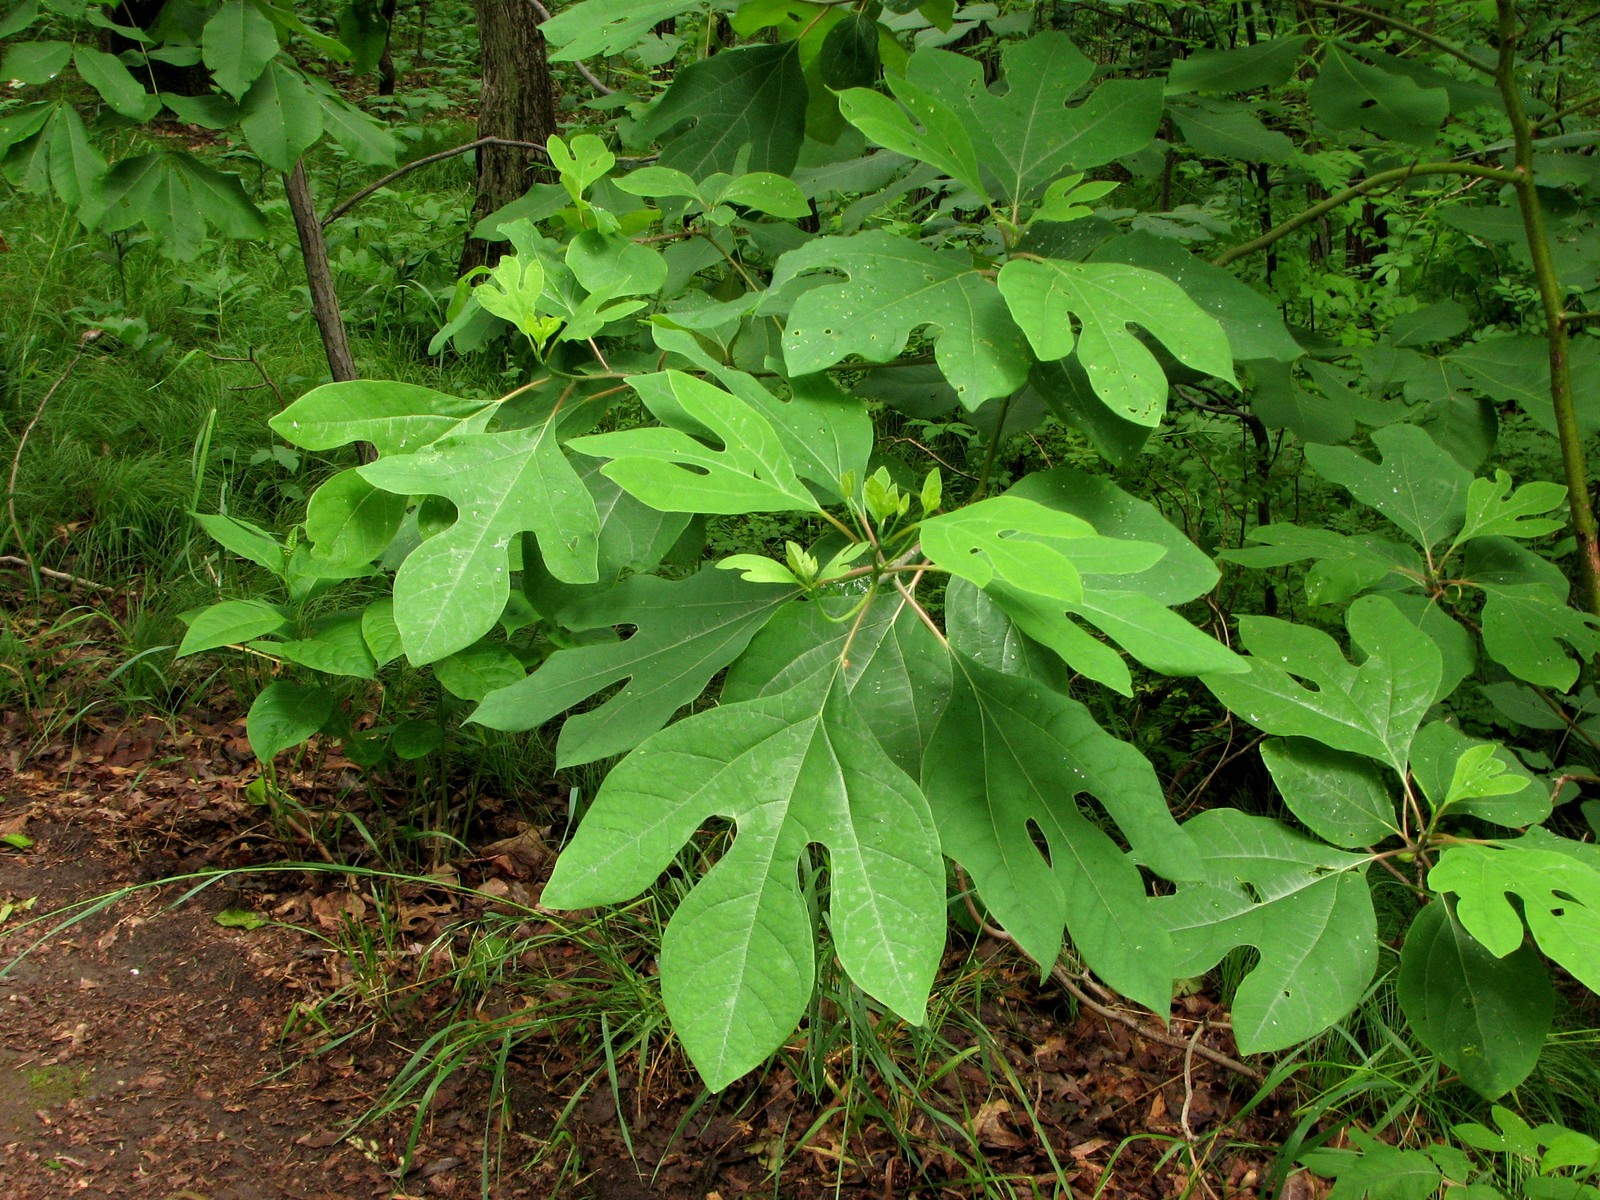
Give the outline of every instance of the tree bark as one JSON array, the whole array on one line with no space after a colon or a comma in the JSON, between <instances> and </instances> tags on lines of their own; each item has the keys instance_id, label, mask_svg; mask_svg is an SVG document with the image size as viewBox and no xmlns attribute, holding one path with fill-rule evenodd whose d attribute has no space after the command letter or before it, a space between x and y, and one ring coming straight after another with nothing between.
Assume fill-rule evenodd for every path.
<instances>
[{"instance_id":1,"label":"tree bark","mask_svg":"<svg viewBox=\"0 0 1600 1200\"><path fill-rule=\"evenodd\" d=\"M381 14L386 26L384 44L377 67L378 79L377 93L382 96L392 96L395 92L397 79L392 52L394 41L394 30L398 0L383 0L381 7Z\"/></svg>"},{"instance_id":2,"label":"tree bark","mask_svg":"<svg viewBox=\"0 0 1600 1200\"><path fill-rule=\"evenodd\" d=\"M523 0L474 0L481 47L481 86L478 131L480 137L491 136L543 145L556 130L555 100L545 44L534 10ZM542 161L532 150L488 145L477 151L477 193L473 213L474 224L522 195L540 178ZM504 246L468 235L460 262L460 273L497 261Z\"/></svg>"},{"instance_id":3,"label":"tree bark","mask_svg":"<svg viewBox=\"0 0 1600 1200\"><path fill-rule=\"evenodd\" d=\"M286 193L298 234L311 299L313 314L319 328L332 377L336 381L349 381L359 377L351 353L333 281L324 239L303 162L297 162L292 172L285 176Z\"/></svg>"}]
</instances>

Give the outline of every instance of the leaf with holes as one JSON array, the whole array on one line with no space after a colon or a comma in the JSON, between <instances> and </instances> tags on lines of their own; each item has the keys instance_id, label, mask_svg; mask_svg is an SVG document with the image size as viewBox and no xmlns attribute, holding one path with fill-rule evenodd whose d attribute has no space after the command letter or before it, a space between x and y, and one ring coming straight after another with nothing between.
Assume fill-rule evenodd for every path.
<instances>
[{"instance_id":1,"label":"leaf with holes","mask_svg":"<svg viewBox=\"0 0 1600 1200\"><path fill-rule=\"evenodd\" d=\"M653 736L610 772L543 893L544 904L576 909L628 899L648 888L704 823L715 817L734 821L738 832L728 850L679 905L664 933L660 958L663 1000L678 1036L708 1087L717 1091L760 1064L794 1031L814 991L815 933L797 869L809 843L825 847L830 865L829 924L834 949L851 980L908 1022L920 1024L944 943L945 875L929 805L914 783L883 752L837 673L777 694L702 711Z\"/></svg>"},{"instance_id":2,"label":"leaf with holes","mask_svg":"<svg viewBox=\"0 0 1600 1200\"><path fill-rule=\"evenodd\" d=\"M674 581L643 575L632 576L600 596L580 600L558 614L561 624L573 631L605 630L622 625L634 625L636 632L626 640L558 650L521 683L488 694L470 720L494 728L519 731L534 728L614 684L628 682L596 709L566 718L557 747L558 764L564 768L623 753L663 726L677 710L700 695L714 675L740 655L761 626L795 594L794 589L746 583L734 574L707 567L686 580Z\"/></svg>"},{"instance_id":3,"label":"leaf with holes","mask_svg":"<svg viewBox=\"0 0 1600 1200\"><path fill-rule=\"evenodd\" d=\"M1167 378L1156 358L1128 327L1135 324L1160 341L1181 363L1234 384L1231 347L1224 329L1174 282L1156 272L1115 263L1075 263L1052 260L1013 259L1000 269L998 287L1016 322L1041 361L1076 355L1099 398L1118 416L1148 426L1158 425L1165 408ZM1076 316L1081 331L1075 336L1067 314Z\"/></svg>"},{"instance_id":4,"label":"leaf with holes","mask_svg":"<svg viewBox=\"0 0 1600 1200\"><path fill-rule=\"evenodd\" d=\"M1240 1051L1251 1054L1284 1049L1319 1033L1352 1010L1362 997L1378 961L1376 919L1364 874L1369 858L1330 848L1269 820L1225 808L1202 812L1182 827L1196 841L1205 869L1204 883L1180 884L1175 894L1155 901L1176 947L1179 976L1202 975L1237 946L1256 946L1260 961L1238 986L1232 1016Z\"/></svg>"},{"instance_id":5,"label":"leaf with holes","mask_svg":"<svg viewBox=\"0 0 1600 1200\"><path fill-rule=\"evenodd\" d=\"M991 670L957 655L950 701L935 729L922 769L922 780L946 854L967 869L983 904L1045 972L1060 954L1064 925L1079 953L1110 986L1158 1012L1166 1012L1176 974L1170 941L1147 897L1135 860L1170 878L1197 878L1199 865L1193 847L1172 820L1152 768L1137 750L1104 732L1082 705L1041 684ZM1079 809L1078 794L1089 793L1102 804L1135 850L1132 858Z\"/></svg>"}]
</instances>

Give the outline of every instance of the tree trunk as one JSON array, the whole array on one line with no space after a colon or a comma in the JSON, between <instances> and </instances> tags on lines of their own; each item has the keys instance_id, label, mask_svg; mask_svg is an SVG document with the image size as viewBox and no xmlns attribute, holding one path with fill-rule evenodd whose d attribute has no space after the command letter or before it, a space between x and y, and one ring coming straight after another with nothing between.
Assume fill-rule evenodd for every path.
<instances>
[{"instance_id":1,"label":"tree trunk","mask_svg":"<svg viewBox=\"0 0 1600 1200\"><path fill-rule=\"evenodd\" d=\"M397 79L392 53L397 5L397 0L383 0L380 13L385 22L385 40L378 64L378 80L377 93L382 96L392 96L395 92Z\"/></svg>"},{"instance_id":2,"label":"tree trunk","mask_svg":"<svg viewBox=\"0 0 1600 1200\"><path fill-rule=\"evenodd\" d=\"M475 0L481 49L481 85L478 134L542 144L556 131L555 101L544 38L538 31L536 14L526 0ZM521 196L539 179L543 160L536 152L515 147L487 146L477 150L477 193L473 213L474 223ZM504 243L483 241L468 235L460 262L460 273L498 261Z\"/></svg>"}]
</instances>

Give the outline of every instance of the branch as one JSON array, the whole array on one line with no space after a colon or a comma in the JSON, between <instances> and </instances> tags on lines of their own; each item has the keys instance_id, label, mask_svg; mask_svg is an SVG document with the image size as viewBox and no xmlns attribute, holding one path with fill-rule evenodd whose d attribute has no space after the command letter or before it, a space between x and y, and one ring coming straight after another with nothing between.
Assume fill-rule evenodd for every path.
<instances>
[{"instance_id":1,"label":"branch","mask_svg":"<svg viewBox=\"0 0 1600 1200\"><path fill-rule=\"evenodd\" d=\"M319 223L324 229L369 196L419 168L487 146L503 146L530 150L547 155L545 147L541 143L486 136L465 144L423 156L394 170L335 206Z\"/></svg>"},{"instance_id":2,"label":"branch","mask_svg":"<svg viewBox=\"0 0 1600 1200\"><path fill-rule=\"evenodd\" d=\"M1453 175L1487 179L1511 185L1519 184L1522 175L1516 171L1463 162L1431 162L1395 168L1375 174L1350 186L1305 210L1251 241L1225 251L1212 260L1215 265L1224 266L1272 245L1289 234L1352 200L1384 186L1417 177L1433 175Z\"/></svg>"},{"instance_id":3,"label":"branch","mask_svg":"<svg viewBox=\"0 0 1600 1200\"><path fill-rule=\"evenodd\" d=\"M579 74L596 90L604 95L615 94L616 89L611 88L596 77L582 60L572 60L572 64ZM540 17L542 22L546 22L552 19L551 12L538 0L527 0L531 6Z\"/></svg>"},{"instance_id":4,"label":"branch","mask_svg":"<svg viewBox=\"0 0 1600 1200\"><path fill-rule=\"evenodd\" d=\"M1309 6L1328 10L1384 25L1413 37L1463 62L1478 71L1491 76L1496 72L1494 67L1476 58L1468 51L1415 25L1386 14L1335 0L1305 0Z\"/></svg>"},{"instance_id":5,"label":"branch","mask_svg":"<svg viewBox=\"0 0 1600 1200\"><path fill-rule=\"evenodd\" d=\"M113 588L89 579L51 568L39 566L24 558L12 555L0 555L0 566L12 567L26 569L41 576L96 591L113 592Z\"/></svg>"}]
</instances>

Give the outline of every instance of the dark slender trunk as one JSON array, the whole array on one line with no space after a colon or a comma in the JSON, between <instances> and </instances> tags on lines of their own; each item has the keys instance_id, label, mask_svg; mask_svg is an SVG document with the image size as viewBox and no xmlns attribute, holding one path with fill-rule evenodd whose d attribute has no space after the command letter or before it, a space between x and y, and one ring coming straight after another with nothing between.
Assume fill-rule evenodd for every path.
<instances>
[{"instance_id":1,"label":"dark slender trunk","mask_svg":"<svg viewBox=\"0 0 1600 1200\"><path fill-rule=\"evenodd\" d=\"M546 44L533 11L523 0L473 0L479 24L482 76L478 134L543 144L556 130L555 98L548 64ZM477 150L477 193L473 213L473 224L524 194L539 177L543 159L534 152L516 147L489 146ZM493 265L504 246L468 236L459 265L462 274L480 265Z\"/></svg>"},{"instance_id":2,"label":"dark slender trunk","mask_svg":"<svg viewBox=\"0 0 1600 1200\"><path fill-rule=\"evenodd\" d=\"M378 82L377 91L379 95L390 96L395 93L397 78L392 53L397 5L397 0L382 0L381 13L386 25L384 45L378 63Z\"/></svg>"}]
</instances>

